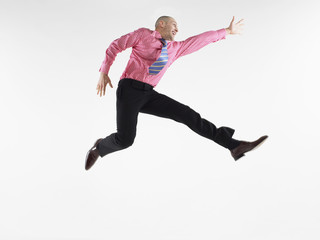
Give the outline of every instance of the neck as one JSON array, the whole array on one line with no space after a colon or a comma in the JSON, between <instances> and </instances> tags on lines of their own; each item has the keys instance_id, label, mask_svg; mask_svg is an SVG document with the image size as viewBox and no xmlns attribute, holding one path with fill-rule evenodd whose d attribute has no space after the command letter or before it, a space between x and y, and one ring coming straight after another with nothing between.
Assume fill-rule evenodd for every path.
<instances>
[{"instance_id":1,"label":"neck","mask_svg":"<svg viewBox=\"0 0 320 240\"><path fill-rule=\"evenodd\" d=\"M163 38L163 34L161 30L159 29L155 29L155 31L159 32L162 38Z\"/></svg>"}]
</instances>

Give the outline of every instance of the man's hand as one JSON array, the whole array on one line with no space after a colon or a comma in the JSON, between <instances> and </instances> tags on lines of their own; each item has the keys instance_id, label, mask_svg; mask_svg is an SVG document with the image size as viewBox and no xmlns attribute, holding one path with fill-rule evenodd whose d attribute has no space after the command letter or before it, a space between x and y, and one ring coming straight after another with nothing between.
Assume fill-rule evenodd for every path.
<instances>
[{"instance_id":1,"label":"man's hand","mask_svg":"<svg viewBox=\"0 0 320 240\"><path fill-rule=\"evenodd\" d=\"M102 72L101 72L99 80L96 88L97 92L97 96L100 92L100 97L103 95L101 94L105 95L106 86L109 84L112 89L113 87L113 86L110 79L107 74L106 74Z\"/></svg>"},{"instance_id":2,"label":"man's hand","mask_svg":"<svg viewBox=\"0 0 320 240\"><path fill-rule=\"evenodd\" d=\"M226 28L227 34L241 34L242 28L241 28L244 24L241 22L245 19L242 19L236 23L234 23L234 21L235 17L233 15L233 18L228 28Z\"/></svg>"}]
</instances>

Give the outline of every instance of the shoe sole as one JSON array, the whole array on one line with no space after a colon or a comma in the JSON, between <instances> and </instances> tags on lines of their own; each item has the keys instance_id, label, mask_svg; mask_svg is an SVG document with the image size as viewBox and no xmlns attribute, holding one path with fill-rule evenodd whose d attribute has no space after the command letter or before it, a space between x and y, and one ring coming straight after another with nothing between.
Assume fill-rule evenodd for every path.
<instances>
[{"instance_id":1,"label":"shoe sole","mask_svg":"<svg viewBox=\"0 0 320 240\"><path fill-rule=\"evenodd\" d=\"M268 138L268 136L265 136L267 137L263 140L262 141L262 142L257 145L257 146L250 150L251 151L255 150L261 146Z\"/></svg>"},{"instance_id":2,"label":"shoe sole","mask_svg":"<svg viewBox=\"0 0 320 240\"><path fill-rule=\"evenodd\" d=\"M242 157L246 155L244 153L239 155L235 157L234 158L235 162L236 161Z\"/></svg>"},{"instance_id":3,"label":"shoe sole","mask_svg":"<svg viewBox=\"0 0 320 240\"><path fill-rule=\"evenodd\" d=\"M90 153L95 147L96 149L96 147L98 144L102 139L103 138L96 140L92 148L87 152L85 160L85 169L88 170L91 168L91 167L87 169L86 168L87 164L87 160Z\"/></svg>"},{"instance_id":4,"label":"shoe sole","mask_svg":"<svg viewBox=\"0 0 320 240\"><path fill-rule=\"evenodd\" d=\"M265 139L261 140L263 141L261 142L256 146L252 149L246 152L235 157L234 160L236 161L242 157L246 155L244 154L247 153L257 149L258 148L268 139L268 136L266 136Z\"/></svg>"}]
</instances>

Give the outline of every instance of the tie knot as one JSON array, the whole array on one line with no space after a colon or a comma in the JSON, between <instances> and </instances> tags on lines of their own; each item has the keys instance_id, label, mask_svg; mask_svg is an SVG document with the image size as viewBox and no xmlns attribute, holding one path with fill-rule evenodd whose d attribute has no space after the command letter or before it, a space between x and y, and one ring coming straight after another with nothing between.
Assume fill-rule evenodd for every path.
<instances>
[{"instance_id":1,"label":"tie knot","mask_svg":"<svg viewBox=\"0 0 320 240\"><path fill-rule=\"evenodd\" d=\"M167 44L166 40L162 38L160 40L165 47Z\"/></svg>"}]
</instances>

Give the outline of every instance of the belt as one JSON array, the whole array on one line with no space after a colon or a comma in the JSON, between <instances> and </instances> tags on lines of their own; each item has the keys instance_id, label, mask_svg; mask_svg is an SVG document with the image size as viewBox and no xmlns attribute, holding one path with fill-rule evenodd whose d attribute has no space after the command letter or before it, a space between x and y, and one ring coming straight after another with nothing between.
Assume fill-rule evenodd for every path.
<instances>
[{"instance_id":1,"label":"belt","mask_svg":"<svg viewBox=\"0 0 320 240\"><path fill-rule=\"evenodd\" d=\"M128 78L123 78L125 79L121 79L119 83L124 81L123 80L127 81L125 82L130 82L130 85L135 88L140 89L147 91L152 90L153 88L153 86L149 84L136 80Z\"/></svg>"}]
</instances>

